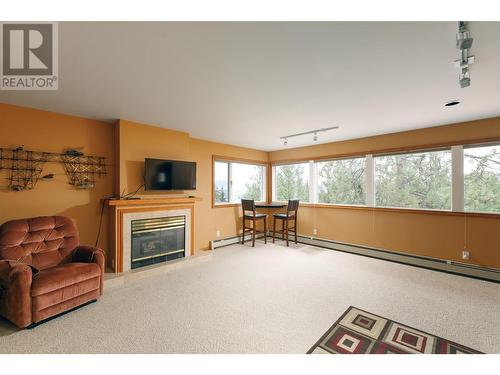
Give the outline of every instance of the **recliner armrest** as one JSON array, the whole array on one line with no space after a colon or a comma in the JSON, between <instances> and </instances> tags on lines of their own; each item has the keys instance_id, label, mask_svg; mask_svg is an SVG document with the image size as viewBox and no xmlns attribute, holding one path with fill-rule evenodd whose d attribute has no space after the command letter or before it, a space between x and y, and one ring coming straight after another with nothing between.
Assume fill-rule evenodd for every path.
<instances>
[{"instance_id":1,"label":"recliner armrest","mask_svg":"<svg viewBox=\"0 0 500 375\"><path fill-rule=\"evenodd\" d=\"M32 323L31 300L31 289L33 278L33 274L39 272L36 268L24 263L8 260L0 260L0 282L2 294L1 299L1 314L19 327L24 328Z\"/></svg>"},{"instance_id":2,"label":"recliner armrest","mask_svg":"<svg viewBox=\"0 0 500 375\"><path fill-rule=\"evenodd\" d=\"M24 263L11 260L0 260L0 283L3 287L8 288L10 284L20 279L24 273L26 280L30 280L40 271L33 266Z\"/></svg>"},{"instance_id":3,"label":"recliner armrest","mask_svg":"<svg viewBox=\"0 0 500 375\"><path fill-rule=\"evenodd\" d=\"M97 263L102 269L104 272L104 261L105 259L104 252L102 249L91 246L84 245L80 245L75 248L73 255L72 262L93 263Z\"/></svg>"},{"instance_id":4,"label":"recliner armrest","mask_svg":"<svg viewBox=\"0 0 500 375\"><path fill-rule=\"evenodd\" d=\"M91 263L96 263L100 267L101 271L100 292L101 296L103 292L103 283L105 267L105 256L103 250L92 246L81 245L77 246L73 252L72 262Z\"/></svg>"}]
</instances>

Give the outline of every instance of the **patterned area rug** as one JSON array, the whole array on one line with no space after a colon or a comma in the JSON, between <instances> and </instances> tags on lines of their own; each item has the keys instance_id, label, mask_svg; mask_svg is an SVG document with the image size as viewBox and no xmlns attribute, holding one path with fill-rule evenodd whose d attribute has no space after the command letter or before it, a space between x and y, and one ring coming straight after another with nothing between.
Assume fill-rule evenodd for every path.
<instances>
[{"instance_id":1,"label":"patterned area rug","mask_svg":"<svg viewBox=\"0 0 500 375\"><path fill-rule=\"evenodd\" d=\"M408 354L412 353L419 354L451 354L482 353L475 350L456 343L407 326L351 306L347 310L306 354Z\"/></svg>"}]
</instances>

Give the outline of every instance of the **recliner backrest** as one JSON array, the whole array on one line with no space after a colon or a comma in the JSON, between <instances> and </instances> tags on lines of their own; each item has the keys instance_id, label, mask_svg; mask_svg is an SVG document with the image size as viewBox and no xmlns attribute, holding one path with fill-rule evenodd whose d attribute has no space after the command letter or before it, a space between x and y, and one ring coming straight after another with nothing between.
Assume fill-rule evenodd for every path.
<instances>
[{"instance_id":1,"label":"recliner backrest","mask_svg":"<svg viewBox=\"0 0 500 375\"><path fill-rule=\"evenodd\" d=\"M79 234L72 220L66 217L60 216L48 216L25 219L22 219L9 221L0 226L0 259L14 260L28 264L41 270L57 266L64 263L71 261L72 253L75 248L79 243Z\"/></svg>"}]
</instances>

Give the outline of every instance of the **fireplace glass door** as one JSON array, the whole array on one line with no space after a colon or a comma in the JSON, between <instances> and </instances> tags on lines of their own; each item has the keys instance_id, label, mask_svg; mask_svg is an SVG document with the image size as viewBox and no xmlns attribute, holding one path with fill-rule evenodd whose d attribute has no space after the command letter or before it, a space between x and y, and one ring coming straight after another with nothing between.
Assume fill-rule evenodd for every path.
<instances>
[{"instance_id":1,"label":"fireplace glass door","mask_svg":"<svg viewBox=\"0 0 500 375\"><path fill-rule=\"evenodd\" d=\"M132 269L160 262L164 262L173 259L181 258L185 256L185 216L172 216L174 217L153 218L147 219L133 220L131 224L132 228L132 254L131 267Z\"/></svg>"}]
</instances>

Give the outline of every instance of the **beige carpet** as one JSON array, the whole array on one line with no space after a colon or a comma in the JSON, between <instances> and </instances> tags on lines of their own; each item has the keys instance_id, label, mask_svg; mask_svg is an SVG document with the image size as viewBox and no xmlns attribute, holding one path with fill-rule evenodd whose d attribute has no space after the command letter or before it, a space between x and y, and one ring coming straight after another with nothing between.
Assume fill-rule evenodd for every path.
<instances>
[{"instance_id":1,"label":"beige carpet","mask_svg":"<svg viewBox=\"0 0 500 375\"><path fill-rule=\"evenodd\" d=\"M108 281L103 298L98 302L46 323L32 330L17 331L4 321L0 321L0 353L305 353L347 308L352 305L485 352L500 353L500 285L492 283L304 245L295 245L289 248L279 245L264 245L259 242L256 248L238 245L222 248L203 256Z\"/></svg>"}]
</instances>

